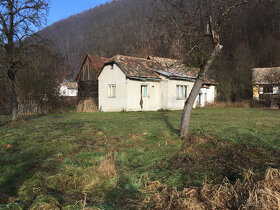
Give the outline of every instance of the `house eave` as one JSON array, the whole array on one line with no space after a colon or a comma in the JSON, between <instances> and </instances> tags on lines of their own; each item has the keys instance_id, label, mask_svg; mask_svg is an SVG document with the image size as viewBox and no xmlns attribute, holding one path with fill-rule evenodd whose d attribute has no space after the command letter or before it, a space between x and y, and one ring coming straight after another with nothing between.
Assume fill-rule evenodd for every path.
<instances>
[{"instance_id":1,"label":"house eave","mask_svg":"<svg viewBox=\"0 0 280 210\"><path fill-rule=\"evenodd\" d=\"M141 77L137 77L127 76L126 78L131 80L144 81L150 81L159 82L162 80L159 78L155 78Z\"/></svg>"},{"instance_id":2,"label":"house eave","mask_svg":"<svg viewBox=\"0 0 280 210\"><path fill-rule=\"evenodd\" d=\"M197 80L193 78L181 77L167 77L168 79L173 80L189 81L194 82Z\"/></svg>"},{"instance_id":3,"label":"house eave","mask_svg":"<svg viewBox=\"0 0 280 210\"><path fill-rule=\"evenodd\" d=\"M258 82L260 83L254 82L252 82L252 85L280 85L280 81L279 83L268 83L262 82L264 83Z\"/></svg>"}]
</instances>

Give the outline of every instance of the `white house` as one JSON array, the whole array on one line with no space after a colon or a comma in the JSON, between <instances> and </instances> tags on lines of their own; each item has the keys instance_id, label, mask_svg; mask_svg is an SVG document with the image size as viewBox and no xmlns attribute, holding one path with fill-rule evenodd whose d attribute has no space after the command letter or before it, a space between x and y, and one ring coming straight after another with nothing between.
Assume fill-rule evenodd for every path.
<instances>
[{"instance_id":1,"label":"white house","mask_svg":"<svg viewBox=\"0 0 280 210\"><path fill-rule=\"evenodd\" d=\"M69 97L76 97L78 94L78 86L77 82L64 82L60 84L59 89L59 94L60 96Z\"/></svg>"},{"instance_id":2,"label":"white house","mask_svg":"<svg viewBox=\"0 0 280 210\"><path fill-rule=\"evenodd\" d=\"M102 111L147 111L153 111L161 109L178 110L183 108L185 101L189 95L196 79L197 71L198 70L189 68L185 69L181 63L177 60L154 57L149 57L146 59L126 56L118 55L106 61L103 69L98 78L99 82L98 94L99 100L99 109ZM216 91L215 82L212 80L205 80L205 83L199 94L195 106L205 106L205 104L214 102Z\"/></svg>"}]
</instances>

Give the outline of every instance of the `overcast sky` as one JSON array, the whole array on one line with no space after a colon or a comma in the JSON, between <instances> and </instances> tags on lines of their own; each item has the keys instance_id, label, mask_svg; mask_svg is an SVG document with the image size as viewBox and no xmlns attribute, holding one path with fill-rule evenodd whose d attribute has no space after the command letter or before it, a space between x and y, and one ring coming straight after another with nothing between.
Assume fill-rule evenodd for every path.
<instances>
[{"instance_id":1,"label":"overcast sky","mask_svg":"<svg viewBox=\"0 0 280 210\"><path fill-rule=\"evenodd\" d=\"M50 11L48 21L48 25L52 24L53 23L62 19L64 19L70 16L81 12L88 9L93 8L108 1L109 0L51 0Z\"/></svg>"}]
</instances>

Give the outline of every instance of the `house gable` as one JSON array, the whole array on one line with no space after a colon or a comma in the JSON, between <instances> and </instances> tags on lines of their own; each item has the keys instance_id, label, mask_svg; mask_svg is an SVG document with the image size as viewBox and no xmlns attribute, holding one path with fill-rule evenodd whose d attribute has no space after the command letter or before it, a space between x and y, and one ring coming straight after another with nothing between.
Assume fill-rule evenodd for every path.
<instances>
[{"instance_id":1,"label":"house gable","mask_svg":"<svg viewBox=\"0 0 280 210\"><path fill-rule=\"evenodd\" d=\"M98 78L99 88L98 87L99 109L102 111L119 111L126 110L128 97L127 94L127 80L126 76L120 68L115 64L111 64L109 65L105 65Z\"/></svg>"},{"instance_id":2,"label":"house gable","mask_svg":"<svg viewBox=\"0 0 280 210\"><path fill-rule=\"evenodd\" d=\"M75 81L97 81L98 79L98 77L103 68L104 64L104 62L108 59L106 58L100 57L93 55L88 54L85 58L82 65L80 70L76 77Z\"/></svg>"}]
</instances>

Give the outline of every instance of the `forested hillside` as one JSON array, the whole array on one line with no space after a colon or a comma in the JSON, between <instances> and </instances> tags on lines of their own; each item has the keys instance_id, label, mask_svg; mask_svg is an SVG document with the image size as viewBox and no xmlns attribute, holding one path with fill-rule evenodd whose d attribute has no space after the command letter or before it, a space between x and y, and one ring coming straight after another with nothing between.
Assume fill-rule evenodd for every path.
<instances>
[{"instance_id":1,"label":"forested hillside","mask_svg":"<svg viewBox=\"0 0 280 210\"><path fill-rule=\"evenodd\" d=\"M73 78L79 69L82 60L86 53L90 53L105 57L110 57L117 54L121 54L144 57L150 55L169 57L178 57L178 51L180 40L174 38L172 28L164 25L157 21L155 16L159 3L153 0L116 0L83 12L60 21L46 28L40 32L44 38L51 39L58 53L62 57L63 65L60 65L60 71L63 77L70 79ZM245 6L241 7L236 11L233 18L227 22L222 36L224 48L224 52L216 64L216 78L220 84L219 88L220 98L223 100L239 100L251 97L251 87L250 83L251 77L251 67L257 67L276 66L280 65L280 29L279 14L280 4L278 0L270 1L263 1L259 4L257 0L252 0Z\"/></svg>"},{"instance_id":2,"label":"forested hillside","mask_svg":"<svg viewBox=\"0 0 280 210\"><path fill-rule=\"evenodd\" d=\"M52 40L56 49L62 56L65 63L66 72L68 77L73 77L79 68L82 60L87 53L91 53L97 55L105 57L110 57L118 54L122 54L134 56L145 56L153 54L161 56L170 56L170 52L169 48L168 35L166 31L162 30L162 27L153 27L154 23L146 20L152 17L155 11L154 0L119 0L85 11L82 13L72 16L67 19L58 22L44 29L41 33L44 37Z\"/></svg>"}]
</instances>

